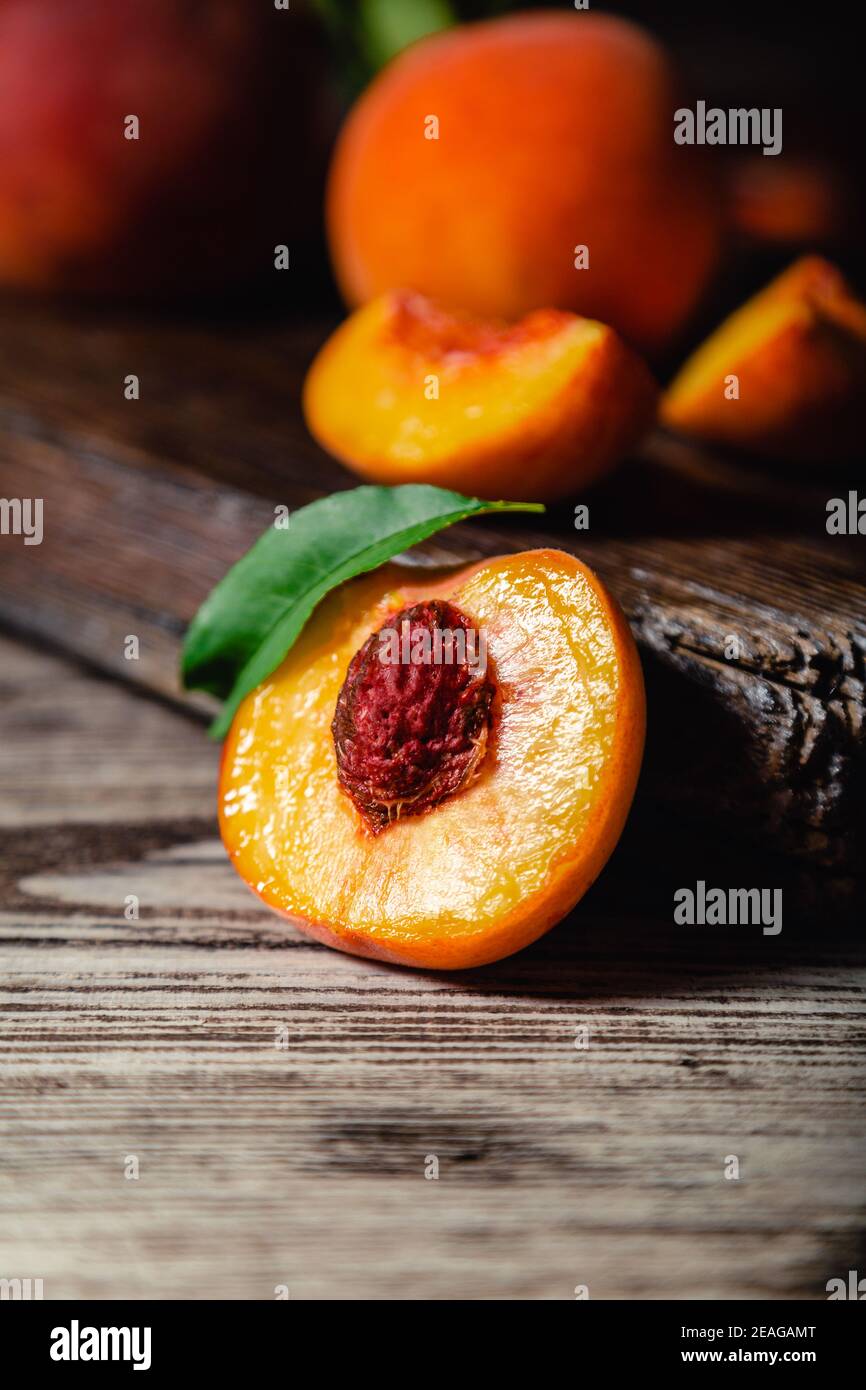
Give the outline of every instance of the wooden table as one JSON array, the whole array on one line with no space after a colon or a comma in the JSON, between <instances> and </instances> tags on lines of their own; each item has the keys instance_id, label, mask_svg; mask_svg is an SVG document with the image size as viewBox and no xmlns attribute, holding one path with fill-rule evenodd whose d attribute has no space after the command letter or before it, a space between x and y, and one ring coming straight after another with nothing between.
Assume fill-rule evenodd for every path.
<instances>
[{"instance_id":1,"label":"wooden table","mask_svg":"<svg viewBox=\"0 0 866 1390\"><path fill-rule=\"evenodd\" d=\"M527 952L485 969L452 976L400 970L342 956L306 940L262 909L228 867L214 828L216 748L205 739L200 708L177 699L171 672L186 611L260 524L269 501L346 483L292 424L307 338L276 330L228 336L19 313L0 328L0 494L44 488L55 500L42 550L1 538L3 739L0 749L0 1029L0 1277L43 1278L45 1297L245 1298L384 1299L571 1299L580 1284L595 1298L824 1298L826 1281L864 1264L864 950L856 916L839 916L838 897L862 905L853 820L861 763L842 778L834 804L813 760L839 761L816 733L863 709L856 666L863 598L846 550L806 577L815 494L791 488L790 507L810 522L776 529L777 554L801 566L800 619L771 585L772 543L727 538L722 527L637 527L599 498L589 550L626 602L646 657L657 736L629 829L603 877L569 920ZM775 884L777 872L809 886L808 912L787 896L784 932L675 925L671 894L701 874L727 884ZM678 698L687 693L695 725L712 706L734 726L733 765L764 729L778 741L750 771L768 801L738 805L729 779L714 822L712 749L697 767ZM728 673L716 650L735 594L753 645ZM710 480L722 510L756 485L720 470ZM115 640L132 630L144 634L142 662L124 666ZM122 403L125 371L142 372L142 409ZM788 786L791 796L772 827L763 812ZM813 751L793 776L783 770L792 747ZM824 657L853 634L832 675ZM848 727L847 756L862 754L861 733ZM632 474L645 515L647 474ZM661 493L687 498L659 471ZM763 618L747 594L763 583ZM820 593L832 595L821 630Z\"/></svg>"}]
</instances>

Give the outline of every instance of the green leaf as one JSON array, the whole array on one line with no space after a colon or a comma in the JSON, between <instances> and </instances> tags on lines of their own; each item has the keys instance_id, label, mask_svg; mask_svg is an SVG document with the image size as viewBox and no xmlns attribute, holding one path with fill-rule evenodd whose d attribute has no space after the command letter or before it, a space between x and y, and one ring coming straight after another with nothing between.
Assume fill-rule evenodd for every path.
<instances>
[{"instance_id":1,"label":"green leaf","mask_svg":"<svg viewBox=\"0 0 866 1390\"><path fill-rule=\"evenodd\" d=\"M361 13L365 45L370 59L376 69L383 65L412 42L454 24L455 16L451 5L445 0L362 0Z\"/></svg>"},{"instance_id":2,"label":"green leaf","mask_svg":"<svg viewBox=\"0 0 866 1390\"><path fill-rule=\"evenodd\" d=\"M453 523L484 513L514 511L544 511L542 504L483 501L432 486L411 484L396 487L364 486L322 498L292 513L288 530L272 526L230 570L206 599L187 630L180 669L185 687L209 691L227 702L210 730L214 737L224 736L241 701L281 663L319 601L342 582L374 568Z\"/></svg>"},{"instance_id":3,"label":"green leaf","mask_svg":"<svg viewBox=\"0 0 866 1390\"><path fill-rule=\"evenodd\" d=\"M310 0L313 9L321 20L330 40L339 77L347 95L357 95L382 66L411 42L456 24L459 16L454 0Z\"/></svg>"}]
</instances>

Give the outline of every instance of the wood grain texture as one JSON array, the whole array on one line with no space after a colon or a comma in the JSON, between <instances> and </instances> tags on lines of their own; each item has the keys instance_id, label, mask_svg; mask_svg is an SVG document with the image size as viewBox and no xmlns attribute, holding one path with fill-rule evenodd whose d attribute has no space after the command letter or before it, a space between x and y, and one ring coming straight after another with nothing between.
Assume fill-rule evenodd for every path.
<instances>
[{"instance_id":1,"label":"wood grain texture","mask_svg":"<svg viewBox=\"0 0 866 1390\"><path fill-rule=\"evenodd\" d=\"M551 542L574 551L597 569L620 598L642 648L650 701L650 735L645 780L661 812L687 835L700 823L705 835L785 856L799 866L806 903L832 896L838 910L856 914L866 868L866 588L862 539L826 536L826 499L848 486L836 478L775 477L706 456L659 436L636 461L590 495L590 532L576 534L568 507L551 510L542 529L517 519L506 525L457 528L439 543L439 552L457 558ZM10 311L0 329L5 368L0 390L0 495L44 498L46 538L39 547L25 547L20 537L0 536L0 620L177 702L177 657L185 625L208 590L271 520L275 503L296 506L352 480L314 445L300 422L299 399L304 370L325 326L153 325L76 314L68 318ZM122 380L129 370L141 376L141 400L124 401ZM141 639L140 659L126 661L123 640L131 632Z\"/></svg>"},{"instance_id":2,"label":"wood grain texture","mask_svg":"<svg viewBox=\"0 0 866 1390\"><path fill-rule=\"evenodd\" d=\"M235 878L214 835L215 751L193 719L62 660L7 640L0 642L7 734L0 746L0 1130L0 1276L44 1278L46 1297L269 1298L285 1283L294 1299L571 1299L579 1283L595 1298L826 1298L825 1282L863 1264L864 946L828 916L816 927L765 938L751 929L677 928L667 912L634 911L647 874L639 843L627 837L613 864L571 919L530 950L495 966L455 976L401 970L343 956L307 941L263 909ZM671 844L668 884L689 880L677 844ZM739 1157L740 1180L724 1180L726 1156ZM141 900L138 921L122 915L129 893ZM426 1156L438 1156L439 1180L424 1179ZM139 1179L123 1177L127 1156L138 1156ZM574 1047L579 1027L589 1029L589 1047Z\"/></svg>"}]
</instances>

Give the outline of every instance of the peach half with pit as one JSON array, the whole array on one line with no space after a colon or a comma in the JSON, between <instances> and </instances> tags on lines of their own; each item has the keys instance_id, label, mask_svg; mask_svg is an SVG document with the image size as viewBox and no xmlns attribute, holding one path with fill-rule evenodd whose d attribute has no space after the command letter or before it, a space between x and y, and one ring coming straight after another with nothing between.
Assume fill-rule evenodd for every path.
<instances>
[{"instance_id":1,"label":"peach half with pit","mask_svg":"<svg viewBox=\"0 0 866 1390\"><path fill-rule=\"evenodd\" d=\"M396 563L344 585L325 598L280 666L240 705L227 738L221 766L219 805L222 838L236 870L260 898L311 936L343 951L416 967L459 969L495 961L533 942L569 912L600 873L622 832L637 781L643 749L645 712L640 662L627 622L600 579L571 554L549 548L496 557L457 570L425 572L423 581ZM450 659L430 660L439 631Z\"/></svg>"}]
</instances>

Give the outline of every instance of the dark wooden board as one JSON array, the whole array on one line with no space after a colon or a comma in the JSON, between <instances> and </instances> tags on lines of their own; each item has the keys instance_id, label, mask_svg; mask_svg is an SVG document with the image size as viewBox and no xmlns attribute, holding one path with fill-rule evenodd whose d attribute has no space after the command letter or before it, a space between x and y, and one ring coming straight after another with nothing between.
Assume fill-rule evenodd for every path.
<instances>
[{"instance_id":1,"label":"dark wooden board","mask_svg":"<svg viewBox=\"0 0 866 1390\"><path fill-rule=\"evenodd\" d=\"M598 569L621 600L643 650L650 705L650 735L638 809L656 829L705 844L783 855L802 881L801 902L855 902L864 868L866 612L862 540L827 536L825 501L843 486L841 480L775 476L708 457L658 435L635 460L589 496L590 530L576 533L570 507L555 507L541 523L457 528L437 543L439 552L456 558L551 542L573 550ZM327 328L213 323L175 326L73 313L44 315L10 309L0 329L0 495L44 498L46 536L40 547L24 547L21 537L0 537L0 621L175 702L179 700L177 657L184 626L207 591L272 518L275 502L296 506L352 479L313 444L300 421L299 396L305 367ZM141 378L141 399L124 400L123 378L132 371ZM140 639L140 660L125 660L123 639L132 632Z\"/></svg>"}]
</instances>

